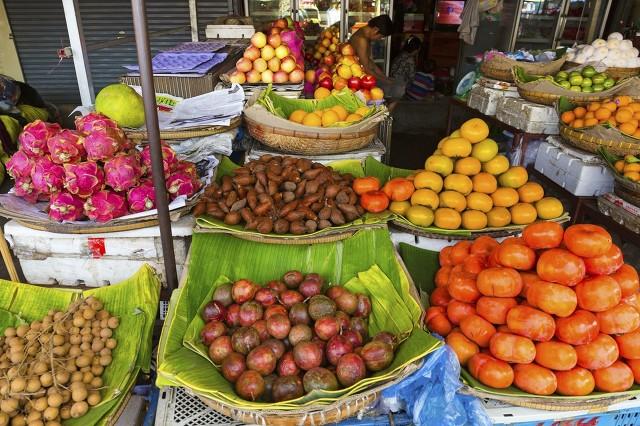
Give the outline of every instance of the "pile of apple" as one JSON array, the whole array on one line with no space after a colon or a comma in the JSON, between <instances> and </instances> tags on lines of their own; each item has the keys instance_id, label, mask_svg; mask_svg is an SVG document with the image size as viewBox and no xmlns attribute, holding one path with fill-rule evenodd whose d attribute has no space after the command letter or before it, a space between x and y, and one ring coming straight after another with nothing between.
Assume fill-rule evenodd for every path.
<instances>
[{"instance_id":1,"label":"pile of apple","mask_svg":"<svg viewBox=\"0 0 640 426\"><path fill-rule=\"evenodd\" d=\"M334 64L337 56L339 41L339 29L335 27L331 27L324 30L318 38L316 44L313 48L307 50L305 57L306 60L315 66L317 66L324 63L330 66Z\"/></svg>"},{"instance_id":2,"label":"pile of apple","mask_svg":"<svg viewBox=\"0 0 640 426\"><path fill-rule=\"evenodd\" d=\"M303 64L297 62L289 47L282 40L282 36L278 33L273 33L268 36L262 32L256 32L251 39L251 44L245 51L242 58L237 61L235 70L231 74L229 78L231 82L241 84L248 83L252 84L259 83L301 83L304 79Z\"/></svg>"}]
</instances>

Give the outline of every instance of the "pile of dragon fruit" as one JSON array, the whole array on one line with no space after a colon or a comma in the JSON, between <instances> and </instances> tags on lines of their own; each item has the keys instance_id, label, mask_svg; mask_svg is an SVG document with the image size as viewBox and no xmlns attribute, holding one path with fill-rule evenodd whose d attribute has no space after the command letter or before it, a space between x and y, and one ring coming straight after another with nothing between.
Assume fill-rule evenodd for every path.
<instances>
[{"instance_id":1,"label":"pile of dragon fruit","mask_svg":"<svg viewBox=\"0 0 640 426\"><path fill-rule=\"evenodd\" d=\"M155 193L151 175L151 158L149 145L139 152L114 121L102 115L93 113L76 119L76 130L63 129L57 124L38 120L25 126L19 137L20 149L7 163L7 171L15 181L14 194L32 203L49 201L49 217L58 221L74 221L88 219L103 222L132 213L155 209ZM172 200L181 195L192 196L201 186L194 163L178 160L175 152L164 143L162 148L167 194Z\"/></svg>"}]
</instances>

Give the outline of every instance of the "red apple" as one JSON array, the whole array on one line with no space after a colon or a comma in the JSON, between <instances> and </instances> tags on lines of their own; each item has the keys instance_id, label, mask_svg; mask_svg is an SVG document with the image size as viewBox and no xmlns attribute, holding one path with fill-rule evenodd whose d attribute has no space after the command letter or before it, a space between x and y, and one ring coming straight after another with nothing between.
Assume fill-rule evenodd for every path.
<instances>
[{"instance_id":1,"label":"red apple","mask_svg":"<svg viewBox=\"0 0 640 426\"><path fill-rule=\"evenodd\" d=\"M349 77L347 84L349 88L356 91L359 90L359 89L361 85L361 79L357 77L351 77L350 79Z\"/></svg>"},{"instance_id":2,"label":"red apple","mask_svg":"<svg viewBox=\"0 0 640 426\"><path fill-rule=\"evenodd\" d=\"M272 46L274 49L280 46L282 42L281 40L281 36L278 34L272 34L270 35L269 35L267 40L268 44Z\"/></svg>"},{"instance_id":3,"label":"red apple","mask_svg":"<svg viewBox=\"0 0 640 426\"><path fill-rule=\"evenodd\" d=\"M266 45L267 41L266 35L261 32L257 32L252 36L251 41L252 45L259 49L260 49Z\"/></svg>"},{"instance_id":4,"label":"red apple","mask_svg":"<svg viewBox=\"0 0 640 426\"><path fill-rule=\"evenodd\" d=\"M253 63L248 59L243 57L239 59L236 63L236 69L240 72L246 72L250 71L253 67Z\"/></svg>"},{"instance_id":5,"label":"red apple","mask_svg":"<svg viewBox=\"0 0 640 426\"><path fill-rule=\"evenodd\" d=\"M289 75L289 80L293 83L300 83L304 80L305 74L303 70L299 69L294 69Z\"/></svg>"},{"instance_id":6,"label":"red apple","mask_svg":"<svg viewBox=\"0 0 640 426\"><path fill-rule=\"evenodd\" d=\"M261 73L254 69L252 69L246 73L246 82L251 84L258 83L261 81Z\"/></svg>"},{"instance_id":7,"label":"red apple","mask_svg":"<svg viewBox=\"0 0 640 426\"><path fill-rule=\"evenodd\" d=\"M253 69L260 73L264 72L268 67L267 61L266 60L262 58L257 58L253 63Z\"/></svg>"},{"instance_id":8,"label":"red apple","mask_svg":"<svg viewBox=\"0 0 640 426\"><path fill-rule=\"evenodd\" d=\"M264 83L273 83L273 72L270 70L265 70L265 71L261 73L261 81Z\"/></svg>"},{"instance_id":9,"label":"red apple","mask_svg":"<svg viewBox=\"0 0 640 426\"><path fill-rule=\"evenodd\" d=\"M274 72L274 73L280 70L280 66L281 64L280 59L276 58L278 57L272 57L267 63L269 71L270 70Z\"/></svg>"},{"instance_id":10,"label":"red apple","mask_svg":"<svg viewBox=\"0 0 640 426\"><path fill-rule=\"evenodd\" d=\"M323 63L329 66L333 65L335 63L335 59L332 55L328 55L323 58Z\"/></svg>"},{"instance_id":11,"label":"red apple","mask_svg":"<svg viewBox=\"0 0 640 426\"><path fill-rule=\"evenodd\" d=\"M230 74L229 79L232 83L244 84L246 81L246 76L244 72L241 72L236 70Z\"/></svg>"},{"instance_id":12,"label":"red apple","mask_svg":"<svg viewBox=\"0 0 640 426\"><path fill-rule=\"evenodd\" d=\"M324 78L319 81L319 87L323 87L329 90L331 90L333 87L333 83L331 79L332 78Z\"/></svg>"},{"instance_id":13,"label":"red apple","mask_svg":"<svg viewBox=\"0 0 640 426\"><path fill-rule=\"evenodd\" d=\"M254 61L256 59L260 57L260 50L256 47L252 45L246 49L243 55L243 57L249 59L250 61Z\"/></svg>"},{"instance_id":14,"label":"red apple","mask_svg":"<svg viewBox=\"0 0 640 426\"><path fill-rule=\"evenodd\" d=\"M279 70L273 74L273 82L276 83L281 83L279 84L286 83L289 79L289 75L285 72L281 70Z\"/></svg>"},{"instance_id":15,"label":"red apple","mask_svg":"<svg viewBox=\"0 0 640 426\"><path fill-rule=\"evenodd\" d=\"M375 77L374 77L370 75L365 75L360 78L361 82L360 86L362 89L369 90L376 86L377 81L376 81Z\"/></svg>"},{"instance_id":16,"label":"red apple","mask_svg":"<svg viewBox=\"0 0 640 426\"><path fill-rule=\"evenodd\" d=\"M277 27L273 27L268 30L269 35L280 34L282 30L282 29Z\"/></svg>"},{"instance_id":17,"label":"red apple","mask_svg":"<svg viewBox=\"0 0 640 426\"><path fill-rule=\"evenodd\" d=\"M323 72L318 75L317 80L320 81L326 78L330 79L332 78L330 74L326 72Z\"/></svg>"},{"instance_id":18,"label":"red apple","mask_svg":"<svg viewBox=\"0 0 640 426\"><path fill-rule=\"evenodd\" d=\"M287 56L282 60L280 65L281 69L287 73L289 73L295 69L296 67L296 62L294 57L292 56Z\"/></svg>"}]
</instances>

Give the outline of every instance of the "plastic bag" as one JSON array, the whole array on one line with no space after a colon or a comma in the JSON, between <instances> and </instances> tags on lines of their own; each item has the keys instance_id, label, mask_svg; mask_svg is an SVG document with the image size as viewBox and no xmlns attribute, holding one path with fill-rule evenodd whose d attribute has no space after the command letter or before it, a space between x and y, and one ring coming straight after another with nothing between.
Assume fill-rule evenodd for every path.
<instances>
[{"instance_id":1,"label":"plastic bag","mask_svg":"<svg viewBox=\"0 0 640 426\"><path fill-rule=\"evenodd\" d=\"M412 419L416 426L438 425L455 426L469 425L488 426L492 424L479 399L471 396L463 395L456 393L462 387L459 379L460 371L460 365L453 350L445 345L427 357L420 369L402 381L384 390L381 399L381 408L386 411L398 411L403 408Z\"/></svg>"}]
</instances>

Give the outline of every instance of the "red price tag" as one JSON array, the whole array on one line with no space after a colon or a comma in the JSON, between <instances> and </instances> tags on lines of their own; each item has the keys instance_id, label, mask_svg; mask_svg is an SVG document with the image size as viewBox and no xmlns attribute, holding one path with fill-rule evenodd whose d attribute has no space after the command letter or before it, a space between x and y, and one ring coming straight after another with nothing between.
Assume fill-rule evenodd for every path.
<instances>
[{"instance_id":1,"label":"red price tag","mask_svg":"<svg viewBox=\"0 0 640 426\"><path fill-rule=\"evenodd\" d=\"M93 258L100 258L104 256L106 251L105 248L105 242L104 238L88 238L88 248Z\"/></svg>"}]
</instances>

